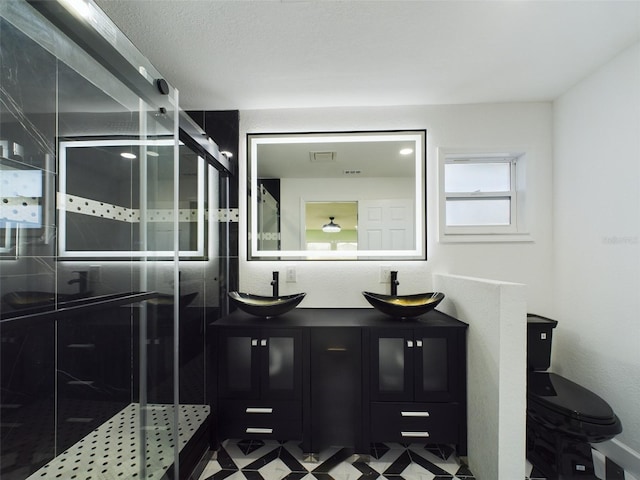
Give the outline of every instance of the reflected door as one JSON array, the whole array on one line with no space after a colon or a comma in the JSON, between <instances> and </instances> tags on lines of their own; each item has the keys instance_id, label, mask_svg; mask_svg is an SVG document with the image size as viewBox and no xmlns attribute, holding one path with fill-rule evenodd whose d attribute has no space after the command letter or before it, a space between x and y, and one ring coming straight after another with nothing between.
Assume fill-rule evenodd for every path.
<instances>
[{"instance_id":1,"label":"reflected door","mask_svg":"<svg viewBox=\"0 0 640 480\"><path fill-rule=\"evenodd\" d=\"M415 248L413 201L409 199L391 199L389 200L363 200L359 202L358 225L358 244L360 249L367 250L409 250Z\"/></svg>"}]
</instances>

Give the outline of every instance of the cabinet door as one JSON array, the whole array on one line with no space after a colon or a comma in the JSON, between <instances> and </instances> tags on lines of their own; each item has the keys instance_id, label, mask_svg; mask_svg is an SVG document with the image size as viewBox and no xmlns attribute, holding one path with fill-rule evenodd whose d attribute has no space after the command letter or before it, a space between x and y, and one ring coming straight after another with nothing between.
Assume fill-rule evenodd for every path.
<instances>
[{"instance_id":1,"label":"cabinet door","mask_svg":"<svg viewBox=\"0 0 640 480\"><path fill-rule=\"evenodd\" d=\"M259 368L260 338L260 332L256 330L244 329L221 329L218 336L219 360L219 393L222 398L235 398L258 399L260 395L260 372Z\"/></svg>"},{"instance_id":2,"label":"cabinet door","mask_svg":"<svg viewBox=\"0 0 640 480\"><path fill-rule=\"evenodd\" d=\"M301 384L302 378L302 332L297 330L275 329L263 329L258 340L260 355L260 373L261 399L301 399L302 388Z\"/></svg>"},{"instance_id":3,"label":"cabinet door","mask_svg":"<svg viewBox=\"0 0 640 480\"><path fill-rule=\"evenodd\" d=\"M456 356L456 346L457 334L454 330L432 328L415 331L415 359L414 400L419 401L426 401L435 402L456 400L458 391L457 371L458 360Z\"/></svg>"},{"instance_id":4,"label":"cabinet door","mask_svg":"<svg viewBox=\"0 0 640 480\"><path fill-rule=\"evenodd\" d=\"M371 335L371 395L373 401L413 401L413 387L414 377L413 370L415 343L412 330L372 330Z\"/></svg>"},{"instance_id":5,"label":"cabinet door","mask_svg":"<svg viewBox=\"0 0 640 480\"><path fill-rule=\"evenodd\" d=\"M310 375L311 389L311 443L309 452L318 452L332 445L346 446L363 449L361 436L362 426L362 365L361 332L359 328L321 328L314 329L310 342L311 346Z\"/></svg>"}]
</instances>

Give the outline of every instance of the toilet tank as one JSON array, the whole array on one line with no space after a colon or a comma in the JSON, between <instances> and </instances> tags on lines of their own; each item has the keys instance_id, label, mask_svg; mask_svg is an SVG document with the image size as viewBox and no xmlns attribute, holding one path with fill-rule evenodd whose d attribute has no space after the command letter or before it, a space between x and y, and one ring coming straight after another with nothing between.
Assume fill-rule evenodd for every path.
<instances>
[{"instance_id":1,"label":"toilet tank","mask_svg":"<svg viewBox=\"0 0 640 480\"><path fill-rule=\"evenodd\" d=\"M533 314L527 314L527 368L531 371L544 371L549 368L551 359L552 337L552 331L556 326L558 322L548 318Z\"/></svg>"}]
</instances>

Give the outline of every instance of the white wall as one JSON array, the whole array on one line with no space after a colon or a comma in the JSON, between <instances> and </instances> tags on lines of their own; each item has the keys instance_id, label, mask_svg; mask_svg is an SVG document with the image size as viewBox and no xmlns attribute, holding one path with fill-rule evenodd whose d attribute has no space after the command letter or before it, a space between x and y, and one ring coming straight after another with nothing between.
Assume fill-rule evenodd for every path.
<instances>
[{"instance_id":1,"label":"white wall","mask_svg":"<svg viewBox=\"0 0 640 480\"><path fill-rule=\"evenodd\" d=\"M259 110L240 112L240 178L246 178L246 133L265 132L346 131L396 129L427 129L427 261L360 261L326 261L298 262L246 261L246 191L241 183L240 196L240 289L258 294L270 294L271 271L278 270L283 274L287 265L296 265L297 283L281 283L281 293L308 292L301 307L368 307L361 294L362 290L386 292L390 286L379 283L379 266L390 265L399 270L399 294L432 291L431 273L435 271L527 284L528 307L539 314L549 313L551 289L551 213L552 111L550 103L522 103L451 106L416 106L349 108ZM438 147L508 149L527 152L527 201L530 206L528 222L534 242L507 244L441 244L437 242L437 151Z\"/></svg>"},{"instance_id":2,"label":"white wall","mask_svg":"<svg viewBox=\"0 0 640 480\"><path fill-rule=\"evenodd\" d=\"M640 44L636 44L567 92L554 103L554 246L554 305L552 317L560 321L554 336L554 370L599 394L609 402L622 421L624 431L610 447L620 447L619 456L625 451L635 463L635 471L640 472L640 327Z\"/></svg>"},{"instance_id":3,"label":"white wall","mask_svg":"<svg viewBox=\"0 0 640 480\"><path fill-rule=\"evenodd\" d=\"M448 293L438 309L469 324L467 336L468 463L477 480L511 480L525 478L525 435L526 425L524 413L526 409L526 349L521 348L526 342L526 315L525 288L521 285L475 278L435 274L434 281L436 289Z\"/></svg>"}]
</instances>

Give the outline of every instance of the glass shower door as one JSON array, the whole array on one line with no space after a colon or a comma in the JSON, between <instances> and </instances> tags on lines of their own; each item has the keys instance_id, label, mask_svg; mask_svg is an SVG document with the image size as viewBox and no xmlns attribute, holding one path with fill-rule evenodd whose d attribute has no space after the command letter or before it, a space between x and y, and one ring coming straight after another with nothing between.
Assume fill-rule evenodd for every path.
<instances>
[{"instance_id":1,"label":"glass shower door","mask_svg":"<svg viewBox=\"0 0 640 480\"><path fill-rule=\"evenodd\" d=\"M81 472L84 478L177 478L179 471L179 426L176 361L179 341L178 260L178 93L169 88L169 95L159 94L156 85L157 71L140 68L130 83L117 71L95 59L24 1L0 1L0 88L0 171L3 177L16 174L21 177L21 191L2 186L2 196L12 208L3 210L0 222L1 358L0 476L4 480L71 478ZM150 371L158 374L150 381Z\"/></svg>"}]
</instances>

